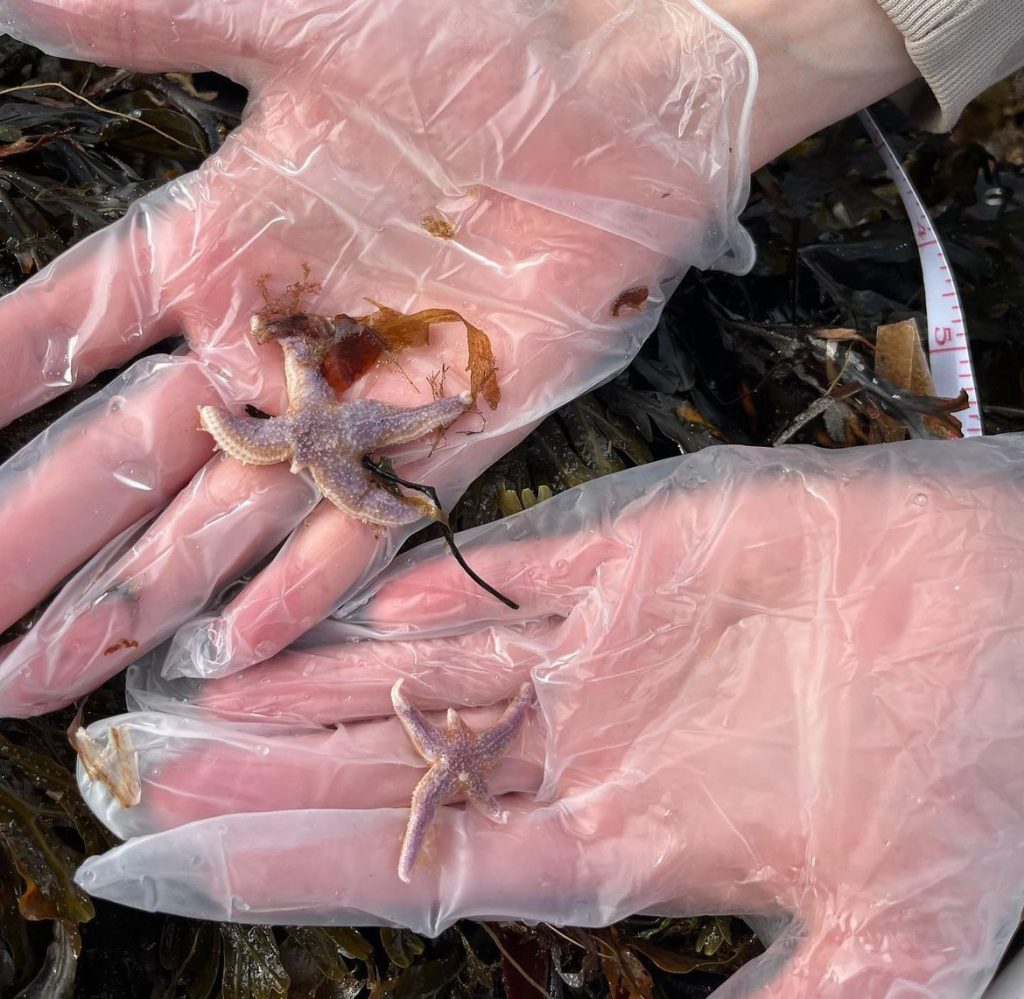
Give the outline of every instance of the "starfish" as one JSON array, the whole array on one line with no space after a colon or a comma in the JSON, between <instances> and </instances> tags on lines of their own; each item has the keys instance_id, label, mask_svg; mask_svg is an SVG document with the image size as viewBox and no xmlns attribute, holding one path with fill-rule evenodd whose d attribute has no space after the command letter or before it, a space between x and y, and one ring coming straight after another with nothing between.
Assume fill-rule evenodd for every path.
<instances>
[{"instance_id":1,"label":"starfish","mask_svg":"<svg viewBox=\"0 0 1024 999\"><path fill-rule=\"evenodd\" d=\"M397 876L407 884L411 879L412 871L437 807L461 793L485 816L495 822L504 824L508 817L486 785L486 776L511 744L532 701L533 689L530 683L524 683L496 724L483 732L474 732L467 727L453 708L448 710L446 727L435 727L402 695L400 679L392 688L391 699L397 715L417 751L432 765L413 791L410 816L400 854Z\"/></svg>"},{"instance_id":2,"label":"starfish","mask_svg":"<svg viewBox=\"0 0 1024 999\"><path fill-rule=\"evenodd\" d=\"M228 455L248 464L272 464L290 459L292 473L308 469L323 495L337 507L363 521L384 526L410 525L424 516L438 516L439 510L425 498L406 496L387 490L362 463L365 456L388 446L415 440L452 422L469 408L473 399L469 391L415 408L395 407L368 398L339 402L320 368L330 348L359 327L355 324L326 324L312 331L306 317L290 317L269 323L253 315L251 330L258 343L277 338L284 353L288 409L282 416L260 419L208 406L199 407L201 424Z\"/></svg>"}]
</instances>

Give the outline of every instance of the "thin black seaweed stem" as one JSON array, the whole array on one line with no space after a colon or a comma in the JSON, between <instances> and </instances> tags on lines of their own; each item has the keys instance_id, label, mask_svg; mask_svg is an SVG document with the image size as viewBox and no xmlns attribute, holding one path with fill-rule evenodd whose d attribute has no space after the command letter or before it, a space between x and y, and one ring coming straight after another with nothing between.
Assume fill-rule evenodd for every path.
<instances>
[{"instance_id":1,"label":"thin black seaweed stem","mask_svg":"<svg viewBox=\"0 0 1024 999\"><path fill-rule=\"evenodd\" d=\"M440 502L434 487L425 484L408 481L400 477L382 463L376 463L368 456L364 456L362 465L385 482L421 492L429 498L441 515L437 521L446 542L459 565L475 583L511 609L518 610L520 605L507 597L480 577L466 561L456 545L454 535Z\"/></svg>"}]
</instances>

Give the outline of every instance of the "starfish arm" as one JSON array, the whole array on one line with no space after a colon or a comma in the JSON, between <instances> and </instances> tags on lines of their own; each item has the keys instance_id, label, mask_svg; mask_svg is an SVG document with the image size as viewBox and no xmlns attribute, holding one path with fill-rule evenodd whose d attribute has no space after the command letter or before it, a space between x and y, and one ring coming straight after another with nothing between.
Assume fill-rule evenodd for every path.
<instances>
[{"instance_id":1,"label":"starfish arm","mask_svg":"<svg viewBox=\"0 0 1024 999\"><path fill-rule=\"evenodd\" d=\"M449 737L462 740L467 742L471 740L475 743L475 735L465 723L454 708L448 708L446 716L446 724Z\"/></svg>"},{"instance_id":2,"label":"starfish arm","mask_svg":"<svg viewBox=\"0 0 1024 999\"><path fill-rule=\"evenodd\" d=\"M411 880L412 871L426 838L427 831L435 815L437 807L450 797L458 787L443 767L435 766L428 771L417 785L413 792L410 815L401 849L398 868L399 879L407 883Z\"/></svg>"},{"instance_id":3,"label":"starfish arm","mask_svg":"<svg viewBox=\"0 0 1024 999\"><path fill-rule=\"evenodd\" d=\"M401 691L403 680L399 679L391 689L391 699L395 712L416 749L428 762L434 763L443 747L443 737L439 730L429 723L418 709L409 702Z\"/></svg>"},{"instance_id":4,"label":"starfish arm","mask_svg":"<svg viewBox=\"0 0 1024 999\"><path fill-rule=\"evenodd\" d=\"M493 794L489 790L483 777L479 775L473 775L463 786L469 802L480 813L492 821L499 824L506 824L508 817L508 811L502 808Z\"/></svg>"},{"instance_id":5,"label":"starfish arm","mask_svg":"<svg viewBox=\"0 0 1024 999\"><path fill-rule=\"evenodd\" d=\"M353 517L368 523L389 527L411 524L435 513L435 506L424 498L396 495L390 492L362 465L361 460L346 454L328 467L322 464L310 465L312 476L326 499Z\"/></svg>"},{"instance_id":6,"label":"starfish arm","mask_svg":"<svg viewBox=\"0 0 1024 999\"><path fill-rule=\"evenodd\" d=\"M290 411L301 408L311 402L328 403L334 401L334 393L321 369L322 357L318 356L316 348L306 339L297 336L283 338L279 341L285 355L285 369L286 389L290 405Z\"/></svg>"},{"instance_id":7,"label":"starfish arm","mask_svg":"<svg viewBox=\"0 0 1024 999\"><path fill-rule=\"evenodd\" d=\"M518 732L524 718L532 703L534 694L532 684L528 682L523 684L494 726L479 735L478 740L480 752L483 758L495 759L505 752Z\"/></svg>"},{"instance_id":8,"label":"starfish arm","mask_svg":"<svg viewBox=\"0 0 1024 999\"><path fill-rule=\"evenodd\" d=\"M367 399L356 400L344 404L344 418L355 446L364 454L389 446L416 440L437 429L447 426L464 413L472 403L472 396L467 391L457 396L446 397L418 407L406 408L393 406Z\"/></svg>"},{"instance_id":9,"label":"starfish arm","mask_svg":"<svg viewBox=\"0 0 1024 999\"><path fill-rule=\"evenodd\" d=\"M292 451L288 437L287 418L258 419L244 415L235 415L213 406L200 406L199 410L201 426L211 434L219 447L233 458L249 464L273 464L287 459Z\"/></svg>"}]
</instances>

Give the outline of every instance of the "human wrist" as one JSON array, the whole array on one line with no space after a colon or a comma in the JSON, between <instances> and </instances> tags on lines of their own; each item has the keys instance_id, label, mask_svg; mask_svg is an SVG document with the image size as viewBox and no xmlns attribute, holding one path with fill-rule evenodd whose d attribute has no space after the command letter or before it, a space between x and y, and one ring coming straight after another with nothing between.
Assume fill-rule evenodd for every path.
<instances>
[{"instance_id":1,"label":"human wrist","mask_svg":"<svg viewBox=\"0 0 1024 999\"><path fill-rule=\"evenodd\" d=\"M834 0L826 4L816 0L708 0L710 6L746 37L758 58L759 82L752 120L751 169L756 169L808 135L893 92L920 76L906 49L903 37L875 0Z\"/></svg>"}]
</instances>

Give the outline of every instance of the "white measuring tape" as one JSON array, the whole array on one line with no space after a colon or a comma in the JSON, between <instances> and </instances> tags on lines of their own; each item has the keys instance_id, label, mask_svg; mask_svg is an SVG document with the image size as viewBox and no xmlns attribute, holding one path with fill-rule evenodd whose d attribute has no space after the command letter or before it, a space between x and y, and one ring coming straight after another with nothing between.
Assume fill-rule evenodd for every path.
<instances>
[{"instance_id":1,"label":"white measuring tape","mask_svg":"<svg viewBox=\"0 0 1024 999\"><path fill-rule=\"evenodd\" d=\"M974 372L959 295L945 250L923 203L901 163L870 113L862 109L859 117L873 144L881 156L902 200L913 227L923 273L928 330L929 360L933 381L938 395L951 398L958 396L961 390L967 391L970 407L957 415L963 425L963 436L980 436L983 432Z\"/></svg>"}]
</instances>

